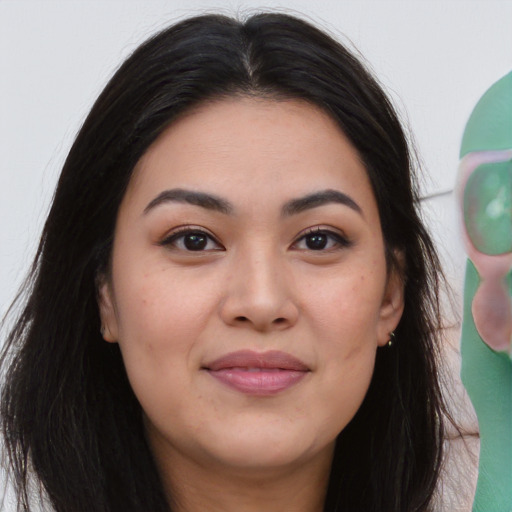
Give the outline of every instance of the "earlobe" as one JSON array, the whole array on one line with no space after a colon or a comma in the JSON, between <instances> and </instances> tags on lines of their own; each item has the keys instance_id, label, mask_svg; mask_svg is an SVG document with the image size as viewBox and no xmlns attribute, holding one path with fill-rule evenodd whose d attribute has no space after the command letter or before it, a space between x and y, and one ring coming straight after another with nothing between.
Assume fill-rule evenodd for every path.
<instances>
[{"instance_id":1,"label":"earlobe","mask_svg":"<svg viewBox=\"0 0 512 512\"><path fill-rule=\"evenodd\" d=\"M396 267L390 271L386 285L385 293L383 299L380 312L379 328L377 335L378 346L385 346L390 340L393 333L400 321L404 308L404 292L405 284L402 276L403 272ZM397 258L398 262L401 262L402 258Z\"/></svg>"},{"instance_id":2,"label":"earlobe","mask_svg":"<svg viewBox=\"0 0 512 512\"><path fill-rule=\"evenodd\" d=\"M117 342L118 336L117 321L111 287L106 278L102 277L98 282L97 286L98 292L98 304L101 323L101 335L105 341L113 343Z\"/></svg>"}]
</instances>

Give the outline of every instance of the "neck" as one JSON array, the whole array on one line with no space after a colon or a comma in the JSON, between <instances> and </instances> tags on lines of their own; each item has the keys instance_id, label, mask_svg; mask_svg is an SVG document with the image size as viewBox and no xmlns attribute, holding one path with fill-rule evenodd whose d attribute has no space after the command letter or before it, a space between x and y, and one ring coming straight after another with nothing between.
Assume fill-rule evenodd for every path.
<instances>
[{"instance_id":1,"label":"neck","mask_svg":"<svg viewBox=\"0 0 512 512\"><path fill-rule=\"evenodd\" d=\"M181 512L238 512L242 510L246 512L283 512L322 512L326 493L332 457L332 447L328 447L325 452L317 455L314 459L279 468L225 468L220 465L205 465L183 458L176 454L158 462L164 485L174 512Z\"/></svg>"}]
</instances>

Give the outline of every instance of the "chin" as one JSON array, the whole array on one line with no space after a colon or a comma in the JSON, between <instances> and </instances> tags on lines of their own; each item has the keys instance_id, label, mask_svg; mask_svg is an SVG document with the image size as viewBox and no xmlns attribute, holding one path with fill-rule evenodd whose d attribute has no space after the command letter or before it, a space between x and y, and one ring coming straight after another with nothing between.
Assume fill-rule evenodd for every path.
<instances>
[{"instance_id":1,"label":"chin","mask_svg":"<svg viewBox=\"0 0 512 512\"><path fill-rule=\"evenodd\" d=\"M326 440L322 442L315 438L309 438L299 427L295 433L292 429L276 425L275 429L261 429L247 428L218 439L208 447L203 447L208 450L218 462L227 467L231 467L238 471L256 472L261 471L277 470L295 466L320 455L324 457L326 453L331 454L334 448L335 438Z\"/></svg>"}]
</instances>

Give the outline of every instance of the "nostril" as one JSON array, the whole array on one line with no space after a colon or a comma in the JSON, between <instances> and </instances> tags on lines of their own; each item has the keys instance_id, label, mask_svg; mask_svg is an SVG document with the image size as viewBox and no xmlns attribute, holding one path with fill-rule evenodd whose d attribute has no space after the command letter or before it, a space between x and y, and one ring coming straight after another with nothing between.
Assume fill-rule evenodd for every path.
<instances>
[{"instance_id":1,"label":"nostril","mask_svg":"<svg viewBox=\"0 0 512 512\"><path fill-rule=\"evenodd\" d=\"M247 317L243 316L238 316L234 319L237 321L244 322L248 321Z\"/></svg>"},{"instance_id":2,"label":"nostril","mask_svg":"<svg viewBox=\"0 0 512 512\"><path fill-rule=\"evenodd\" d=\"M276 319L272 322L275 324L281 324L286 322L286 319L281 317Z\"/></svg>"}]
</instances>

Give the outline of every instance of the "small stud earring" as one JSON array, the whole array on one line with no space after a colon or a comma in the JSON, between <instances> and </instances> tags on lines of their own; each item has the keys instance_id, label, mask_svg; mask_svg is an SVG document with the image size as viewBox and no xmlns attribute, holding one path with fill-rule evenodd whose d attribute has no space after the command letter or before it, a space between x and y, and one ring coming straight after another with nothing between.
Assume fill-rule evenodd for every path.
<instances>
[{"instance_id":1,"label":"small stud earring","mask_svg":"<svg viewBox=\"0 0 512 512\"><path fill-rule=\"evenodd\" d=\"M395 340L395 335L394 331L392 331L389 333L390 339L388 341L387 346L390 347L392 346Z\"/></svg>"}]
</instances>

